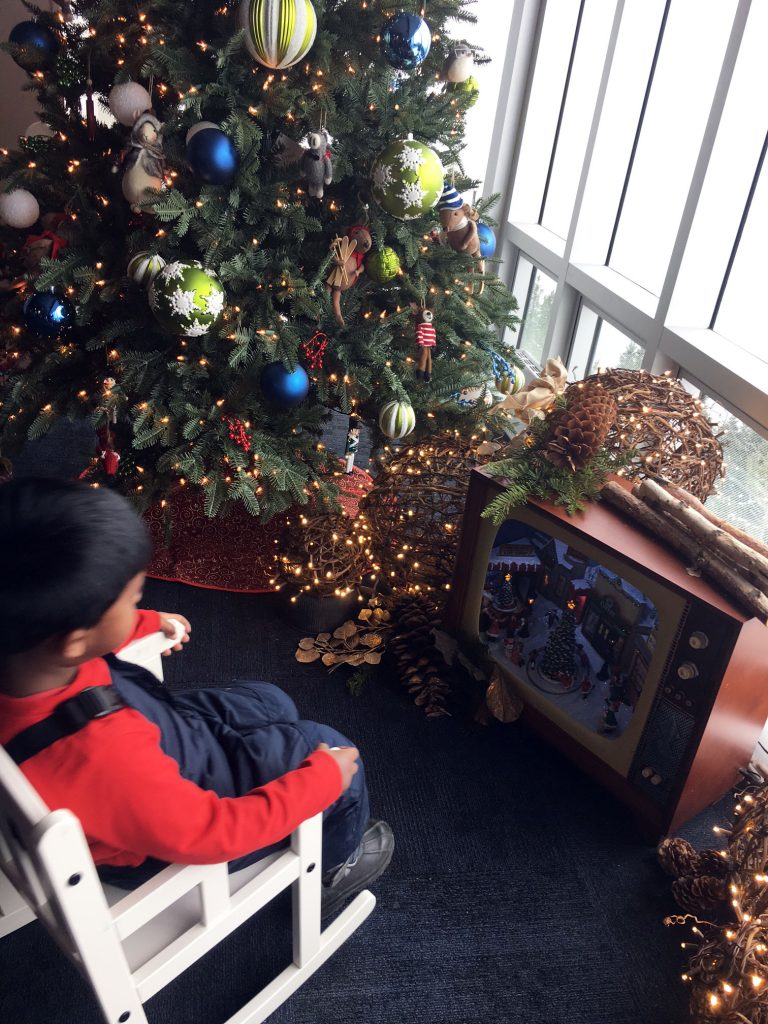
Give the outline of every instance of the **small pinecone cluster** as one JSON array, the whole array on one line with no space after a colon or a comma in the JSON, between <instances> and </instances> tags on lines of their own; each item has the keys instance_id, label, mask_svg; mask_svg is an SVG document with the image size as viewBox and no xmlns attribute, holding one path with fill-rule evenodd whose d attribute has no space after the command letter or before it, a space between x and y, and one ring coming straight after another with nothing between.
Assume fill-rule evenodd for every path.
<instances>
[{"instance_id":1,"label":"small pinecone cluster","mask_svg":"<svg viewBox=\"0 0 768 1024\"><path fill-rule=\"evenodd\" d=\"M393 631L387 643L387 651L394 659L403 684L414 698L416 705L423 707L427 717L438 717L450 715L445 704L451 689L450 670L434 643L431 630L436 626L437 609L433 601L423 594L409 594L401 596L391 609Z\"/></svg>"},{"instance_id":2,"label":"small pinecone cluster","mask_svg":"<svg viewBox=\"0 0 768 1024\"><path fill-rule=\"evenodd\" d=\"M679 838L666 838L657 847L658 862L664 871L675 879L672 886L672 894L679 906L688 914L708 913L721 907L728 898L727 878L729 870L729 860L716 850L705 850L699 853L686 840Z\"/></svg>"},{"instance_id":3,"label":"small pinecone cluster","mask_svg":"<svg viewBox=\"0 0 768 1024\"><path fill-rule=\"evenodd\" d=\"M557 467L575 472L584 468L603 446L617 415L616 399L598 384L572 384L566 391L566 406L549 416L550 436L546 443L545 454L547 460Z\"/></svg>"}]
</instances>

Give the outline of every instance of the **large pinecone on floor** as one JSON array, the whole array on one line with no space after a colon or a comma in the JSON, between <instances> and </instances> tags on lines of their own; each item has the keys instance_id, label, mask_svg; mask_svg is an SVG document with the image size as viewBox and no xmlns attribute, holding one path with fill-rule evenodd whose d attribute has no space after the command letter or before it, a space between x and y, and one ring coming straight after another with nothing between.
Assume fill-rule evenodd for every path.
<instances>
[{"instance_id":1,"label":"large pinecone on floor","mask_svg":"<svg viewBox=\"0 0 768 1024\"><path fill-rule=\"evenodd\" d=\"M566 392L566 406L550 416L550 437L546 444L545 457L558 468L567 468L575 472L583 468L603 446L609 431L617 417L617 406L613 396L597 384L572 384Z\"/></svg>"},{"instance_id":2,"label":"large pinecone on floor","mask_svg":"<svg viewBox=\"0 0 768 1024\"><path fill-rule=\"evenodd\" d=\"M392 618L393 629L387 644L387 652L394 658L403 684L413 696L416 704L423 707L427 717L438 717L448 715L446 700L451 690L450 669L435 645L432 631L437 624L438 609L430 598L422 594L409 594L398 598L390 609Z\"/></svg>"},{"instance_id":3,"label":"large pinecone on floor","mask_svg":"<svg viewBox=\"0 0 768 1024\"><path fill-rule=\"evenodd\" d=\"M672 893L675 900L684 912L695 914L707 913L719 908L727 901L728 889L726 880L709 876L678 878L672 885Z\"/></svg>"},{"instance_id":4,"label":"large pinecone on floor","mask_svg":"<svg viewBox=\"0 0 768 1024\"><path fill-rule=\"evenodd\" d=\"M695 868L699 855L690 843L680 837L670 837L661 841L657 848L657 855L660 866L665 873L676 879L700 873Z\"/></svg>"}]
</instances>

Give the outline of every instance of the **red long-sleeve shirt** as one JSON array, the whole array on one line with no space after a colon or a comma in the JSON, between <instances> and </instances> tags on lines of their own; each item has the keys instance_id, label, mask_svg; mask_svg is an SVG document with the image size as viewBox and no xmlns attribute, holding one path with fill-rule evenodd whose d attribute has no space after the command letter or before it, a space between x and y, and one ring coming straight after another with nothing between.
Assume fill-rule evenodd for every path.
<instances>
[{"instance_id":1,"label":"red long-sleeve shirt","mask_svg":"<svg viewBox=\"0 0 768 1024\"><path fill-rule=\"evenodd\" d=\"M328 808L342 793L342 777L336 761L325 752L314 753L296 769L263 786L235 798L222 798L182 778L177 762L162 752L159 729L136 710L128 708L91 722L78 732L59 740L21 765L22 770L50 809L68 808L81 820L95 863L138 866L148 855L169 862L195 864L229 861L283 839L306 819ZM58 704L91 686L110 684L109 667L100 657L81 665L73 682L67 686L20 698L0 693L0 743L7 743L22 730L47 717ZM126 644L160 629L158 612L139 611L135 629Z\"/></svg>"}]
</instances>

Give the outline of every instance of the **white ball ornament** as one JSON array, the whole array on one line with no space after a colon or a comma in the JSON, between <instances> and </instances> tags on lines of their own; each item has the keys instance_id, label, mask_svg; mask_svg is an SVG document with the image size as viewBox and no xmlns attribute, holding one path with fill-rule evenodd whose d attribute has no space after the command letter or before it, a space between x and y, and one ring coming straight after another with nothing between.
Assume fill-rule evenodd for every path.
<instances>
[{"instance_id":1,"label":"white ball ornament","mask_svg":"<svg viewBox=\"0 0 768 1024\"><path fill-rule=\"evenodd\" d=\"M114 86L109 94L108 101L109 109L121 124L128 127L132 127L140 115L151 108L151 98L148 92L139 82L126 82Z\"/></svg>"},{"instance_id":2,"label":"white ball ornament","mask_svg":"<svg viewBox=\"0 0 768 1024\"><path fill-rule=\"evenodd\" d=\"M400 439L408 435L414 430L416 423L415 412L410 402L393 400L385 404L380 411L378 423L383 434L392 439Z\"/></svg>"},{"instance_id":3,"label":"white ball ornament","mask_svg":"<svg viewBox=\"0 0 768 1024\"><path fill-rule=\"evenodd\" d=\"M263 66L273 69L282 69L290 67L303 60L313 45L317 29L317 17L310 0L242 0L240 10L240 23L245 32L245 43L252 56Z\"/></svg>"},{"instance_id":4,"label":"white ball ornament","mask_svg":"<svg viewBox=\"0 0 768 1024\"><path fill-rule=\"evenodd\" d=\"M40 210L38 202L32 194L24 189L15 189L0 195L0 221L11 228L24 229L31 227L38 219L40 215Z\"/></svg>"}]
</instances>

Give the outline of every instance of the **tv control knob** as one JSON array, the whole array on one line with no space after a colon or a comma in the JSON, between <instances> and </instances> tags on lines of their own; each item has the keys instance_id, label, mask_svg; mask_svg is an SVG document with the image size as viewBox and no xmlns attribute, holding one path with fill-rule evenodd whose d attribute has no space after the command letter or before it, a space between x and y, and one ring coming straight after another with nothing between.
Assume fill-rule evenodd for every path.
<instances>
[{"instance_id":1,"label":"tv control knob","mask_svg":"<svg viewBox=\"0 0 768 1024\"><path fill-rule=\"evenodd\" d=\"M691 648L698 650L703 650L707 648L709 644L709 638L703 631L695 631L690 636L688 641Z\"/></svg>"},{"instance_id":2,"label":"tv control knob","mask_svg":"<svg viewBox=\"0 0 768 1024\"><path fill-rule=\"evenodd\" d=\"M643 778L650 779L655 774L655 770L651 766L647 766L643 768L641 773Z\"/></svg>"},{"instance_id":3,"label":"tv control knob","mask_svg":"<svg viewBox=\"0 0 768 1024\"><path fill-rule=\"evenodd\" d=\"M690 680L695 678L699 675L699 671L696 665L691 662L684 662L678 666L677 671L678 677L684 680Z\"/></svg>"},{"instance_id":4,"label":"tv control knob","mask_svg":"<svg viewBox=\"0 0 768 1024\"><path fill-rule=\"evenodd\" d=\"M663 779L662 776L657 773L652 775L650 781L652 785L657 786L662 783Z\"/></svg>"}]
</instances>

